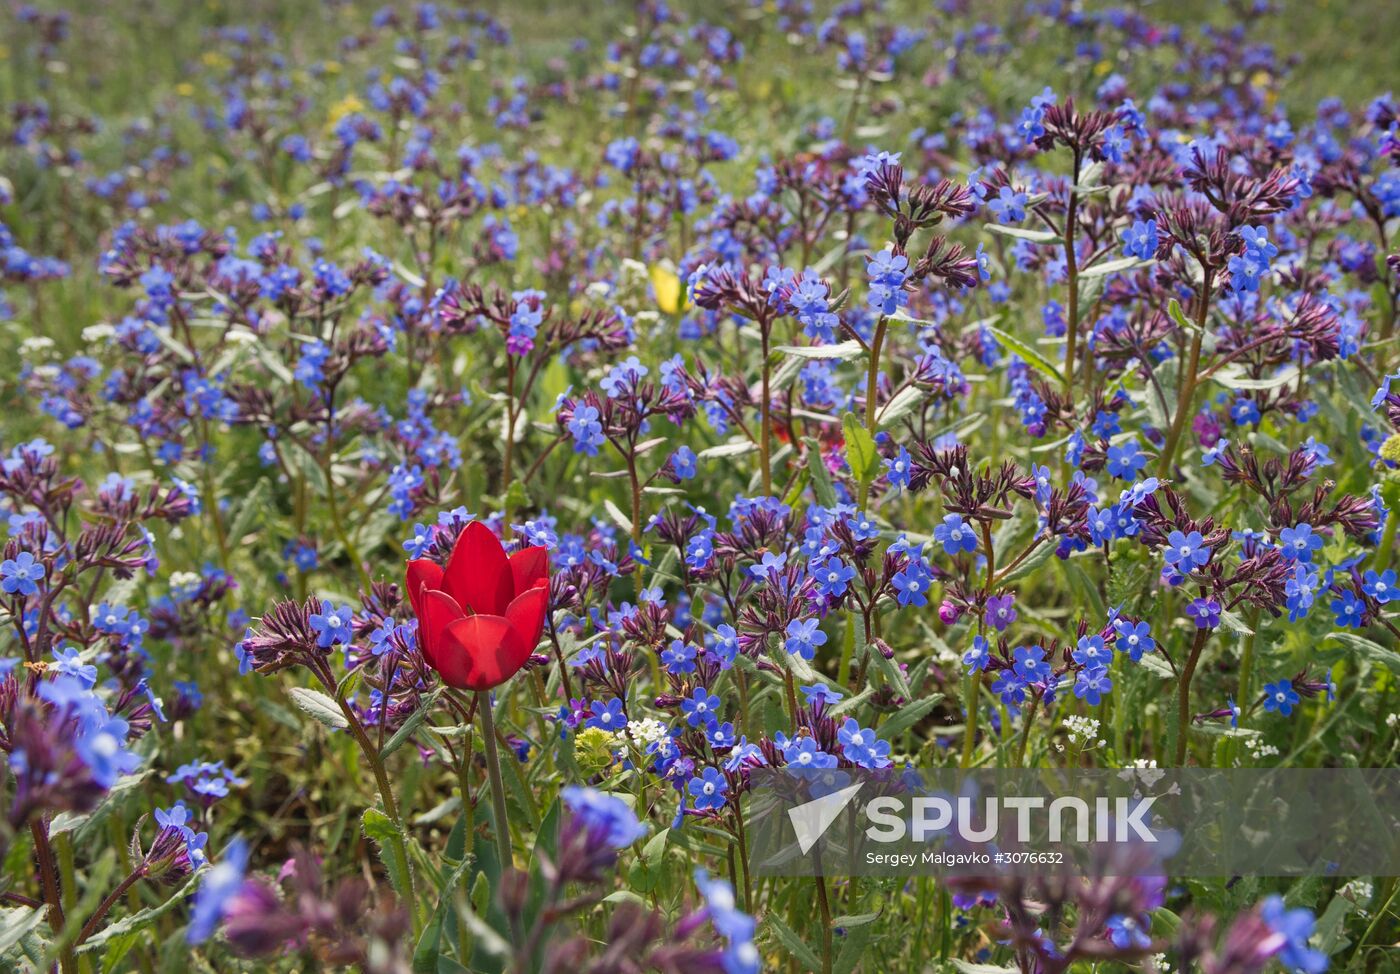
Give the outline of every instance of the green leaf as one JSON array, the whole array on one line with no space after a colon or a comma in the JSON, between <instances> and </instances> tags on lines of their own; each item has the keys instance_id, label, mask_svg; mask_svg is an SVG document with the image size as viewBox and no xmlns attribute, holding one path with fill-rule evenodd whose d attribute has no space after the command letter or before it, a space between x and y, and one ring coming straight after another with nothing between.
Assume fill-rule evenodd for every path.
<instances>
[{"instance_id":1,"label":"green leaf","mask_svg":"<svg viewBox=\"0 0 1400 974\"><path fill-rule=\"evenodd\" d=\"M197 873L190 876L181 888L160 904L128 916L93 935L76 948L79 954L95 951L106 945L109 941L146 928L156 920L184 903L186 894L202 881L202 875Z\"/></svg>"},{"instance_id":2,"label":"green leaf","mask_svg":"<svg viewBox=\"0 0 1400 974\"><path fill-rule=\"evenodd\" d=\"M149 769L121 777L108 792L94 809L86 813L63 812L55 816L50 823L49 830L50 836L65 832L78 830L80 835L86 832L92 823L101 821L123 797L143 783L151 773Z\"/></svg>"},{"instance_id":3,"label":"green leaf","mask_svg":"<svg viewBox=\"0 0 1400 974\"><path fill-rule=\"evenodd\" d=\"M1037 230L1002 224L986 224L985 229L996 234L1029 241L1035 243L1047 243L1059 240L1057 235L1049 231Z\"/></svg>"},{"instance_id":4,"label":"green leaf","mask_svg":"<svg viewBox=\"0 0 1400 974\"><path fill-rule=\"evenodd\" d=\"M1054 556L1057 546L1042 540L1036 549L1018 565L1004 576L997 579L998 586L1009 585L1033 574L1042 566L1051 560Z\"/></svg>"},{"instance_id":5,"label":"green leaf","mask_svg":"<svg viewBox=\"0 0 1400 974\"><path fill-rule=\"evenodd\" d=\"M604 499L604 507L608 514L626 533L630 535L633 529L631 519L610 499Z\"/></svg>"},{"instance_id":6,"label":"green leaf","mask_svg":"<svg viewBox=\"0 0 1400 974\"><path fill-rule=\"evenodd\" d=\"M441 686L422 699L418 710L411 714L385 744L381 751L381 756L387 756L395 751L410 739L431 712L433 704L442 691Z\"/></svg>"},{"instance_id":7,"label":"green leaf","mask_svg":"<svg viewBox=\"0 0 1400 974\"><path fill-rule=\"evenodd\" d=\"M1325 637L1336 641L1365 658L1385 666L1394 674L1400 675L1400 655L1364 637L1348 632L1332 632Z\"/></svg>"},{"instance_id":8,"label":"green leaf","mask_svg":"<svg viewBox=\"0 0 1400 974\"><path fill-rule=\"evenodd\" d=\"M1062 386L1065 380L1058 367L1037 350L1022 340L995 326L988 325L984 326L1002 343L1029 365Z\"/></svg>"},{"instance_id":9,"label":"green leaf","mask_svg":"<svg viewBox=\"0 0 1400 974\"><path fill-rule=\"evenodd\" d=\"M1221 615L1221 619L1223 626L1227 629L1241 635L1252 635L1254 631L1250 629L1241 617L1237 614L1228 610L1222 610Z\"/></svg>"},{"instance_id":10,"label":"green leaf","mask_svg":"<svg viewBox=\"0 0 1400 974\"><path fill-rule=\"evenodd\" d=\"M301 711L329 728L342 729L348 727L348 721L338 705L332 698L321 692L303 687L294 687L289 690L289 695L294 703Z\"/></svg>"},{"instance_id":11,"label":"green leaf","mask_svg":"<svg viewBox=\"0 0 1400 974\"><path fill-rule=\"evenodd\" d=\"M773 348L774 353L805 359L831 360L836 359L846 360L855 358L862 354L864 347L859 341L851 340L831 345L796 346L792 345L777 346Z\"/></svg>"},{"instance_id":12,"label":"green leaf","mask_svg":"<svg viewBox=\"0 0 1400 974\"><path fill-rule=\"evenodd\" d=\"M863 958L872 935L872 930L866 918L874 919L879 914L868 914L863 917L854 917L833 919L833 926L844 928L848 931L833 966L833 974L850 974Z\"/></svg>"},{"instance_id":13,"label":"green leaf","mask_svg":"<svg viewBox=\"0 0 1400 974\"><path fill-rule=\"evenodd\" d=\"M1144 261L1135 257L1126 257L1093 265L1080 271L1078 275L1080 279L1098 277L1148 266L1153 261Z\"/></svg>"},{"instance_id":14,"label":"green leaf","mask_svg":"<svg viewBox=\"0 0 1400 974\"><path fill-rule=\"evenodd\" d=\"M922 389L915 385L909 385L902 389L882 407L877 415L877 426L881 429L889 427L911 412L928 398L928 394Z\"/></svg>"},{"instance_id":15,"label":"green leaf","mask_svg":"<svg viewBox=\"0 0 1400 974\"><path fill-rule=\"evenodd\" d=\"M841 419L845 441L845 455L853 474L861 484L872 482L879 466L879 455L872 437L853 412L846 412Z\"/></svg>"},{"instance_id":16,"label":"green leaf","mask_svg":"<svg viewBox=\"0 0 1400 974\"><path fill-rule=\"evenodd\" d=\"M804 468L810 475L814 493L822 506L829 508L834 507L837 502L834 487L822 458L822 453L819 443L813 438L809 437L804 439L807 455L807 462Z\"/></svg>"},{"instance_id":17,"label":"green leaf","mask_svg":"<svg viewBox=\"0 0 1400 974\"><path fill-rule=\"evenodd\" d=\"M903 672L893 659L887 659L884 654L877 649L873 643L867 643L866 649L871 658L900 696L907 698L913 695Z\"/></svg>"},{"instance_id":18,"label":"green leaf","mask_svg":"<svg viewBox=\"0 0 1400 974\"><path fill-rule=\"evenodd\" d=\"M739 439L702 450L697 455L697 459L710 460L723 459L743 455L758 450L754 443L746 439Z\"/></svg>"},{"instance_id":19,"label":"green leaf","mask_svg":"<svg viewBox=\"0 0 1400 974\"><path fill-rule=\"evenodd\" d=\"M1325 911L1318 919L1314 938L1319 949L1324 953L1330 955L1350 945L1350 941L1345 938L1345 919L1357 909L1357 904L1347 897L1339 893L1333 897Z\"/></svg>"},{"instance_id":20,"label":"green leaf","mask_svg":"<svg viewBox=\"0 0 1400 974\"><path fill-rule=\"evenodd\" d=\"M413 893L408 863L404 851L404 837L392 820L377 808L367 808L362 815L361 823L364 834L376 843L381 860L384 864L392 886L401 898L411 902Z\"/></svg>"},{"instance_id":21,"label":"green leaf","mask_svg":"<svg viewBox=\"0 0 1400 974\"><path fill-rule=\"evenodd\" d=\"M255 520L267 510L269 497L271 492L268 478L259 478L240 504L227 532L227 536L231 542L237 543L248 533Z\"/></svg>"},{"instance_id":22,"label":"green leaf","mask_svg":"<svg viewBox=\"0 0 1400 974\"><path fill-rule=\"evenodd\" d=\"M1170 318L1180 327L1191 332L1199 332L1200 330L1194 322L1187 318L1179 302L1175 297L1169 300L1167 312Z\"/></svg>"},{"instance_id":23,"label":"green leaf","mask_svg":"<svg viewBox=\"0 0 1400 974\"><path fill-rule=\"evenodd\" d=\"M0 909L0 954L7 952L27 934L45 921L43 911L28 907L18 907L11 909Z\"/></svg>"},{"instance_id":24,"label":"green leaf","mask_svg":"<svg viewBox=\"0 0 1400 974\"><path fill-rule=\"evenodd\" d=\"M1248 378L1241 369L1225 369L1210 375L1213 380L1228 388L1234 389L1265 390L1279 388L1297 381L1299 373L1295 364L1282 369L1272 377L1258 379Z\"/></svg>"},{"instance_id":25,"label":"green leaf","mask_svg":"<svg viewBox=\"0 0 1400 974\"><path fill-rule=\"evenodd\" d=\"M897 712L880 725L879 730L882 735L888 738L892 738L908 729L933 710L943 698L943 694L935 694L929 697L906 704ZM848 924L835 924L840 927Z\"/></svg>"},{"instance_id":26,"label":"green leaf","mask_svg":"<svg viewBox=\"0 0 1400 974\"><path fill-rule=\"evenodd\" d=\"M787 925L776 912L770 911L765 919L768 928L797 961L810 971L816 972L821 970L821 961L806 941Z\"/></svg>"}]
</instances>

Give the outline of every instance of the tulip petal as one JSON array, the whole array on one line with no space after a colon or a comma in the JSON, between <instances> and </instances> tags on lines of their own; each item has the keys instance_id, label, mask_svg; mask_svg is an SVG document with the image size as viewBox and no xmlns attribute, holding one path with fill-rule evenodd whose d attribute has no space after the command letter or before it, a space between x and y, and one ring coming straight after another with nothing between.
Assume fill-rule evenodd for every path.
<instances>
[{"instance_id":1,"label":"tulip petal","mask_svg":"<svg viewBox=\"0 0 1400 974\"><path fill-rule=\"evenodd\" d=\"M465 613L451 596L442 591L425 589L420 596L423 610L419 617L420 645L429 664L436 666L438 648L442 645L444 631L452 623L464 617Z\"/></svg>"},{"instance_id":2,"label":"tulip petal","mask_svg":"<svg viewBox=\"0 0 1400 974\"><path fill-rule=\"evenodd\" d=\"M425 588L430 590L441 589L444 575L443 569L433 561L426 559L418 559L408 562L406 569L406 588L415 614L421 621L423 610L420 592Z\"/></svg>"},{"instance_id":3,"label":"tulip petal","mask_svg":"<svg viewBox=\"0 0 1400 974\"><path fill-rule=\"evenodd\" d=\"M541 582L547 581L549 564L547 549L542 546L531 546L516 552L509 557L510 564L514 580L514 592L517 596L526 592Z\"/></svg>"},{"instance_id":4,"label":"tulip petal","mask_svg":"<svg viewBox=\"0 0 1400 974\"><path fill-rule=\"evenodd\" d=\"M445 683L459 689L486 690L499 685L517 672L528 658L530 652L507 618L490 615L473 615L453 622L444 630L438 649L435 667Z\"/></svg>"},{"instance_id":5,"label":"tulip petal","mask_svg":"<svg viewBox=\"0 0 1400 974\"><path fill-rule=\"evenodd\" d=\"M548 585L540 584L516 597L507 608L506 617L531 652L538 643L543 629L545 616L548 609Z\"/></svg>"},{"instance_id":6,"label":"tulip petal","mask_svg":"<svg viewBox=\"0 0 1400 974\"><path fill-rule=\"evenodd\" d=\"M458 538L445 570L442 588L455 599L462 608L481 615L501 616L515 593L511 568L501 543L486 525L479 521L471 521Z\"/></svg>"}]
</instances>

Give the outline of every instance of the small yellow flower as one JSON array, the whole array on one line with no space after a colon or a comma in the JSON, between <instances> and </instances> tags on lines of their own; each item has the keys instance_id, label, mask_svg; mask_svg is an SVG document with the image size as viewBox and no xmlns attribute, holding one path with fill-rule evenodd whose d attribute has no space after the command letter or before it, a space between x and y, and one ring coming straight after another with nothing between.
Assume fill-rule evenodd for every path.
<instances>
[{"instance_id":1,"label":"small yellow flower","mask_svg":"<svg viewBox=\"0 0 1400 974\"><path fill-rule=\"evenodd\" d=\"M588 727L577 734L575 741L574 757L581 771L590 776L601 773L613 764L620 744L615 735L596 727Z\"/></svg>"},{"instance_id":2,"label":"small yellow flower","mask_svg":"<svg viewBox=\"0 0 1400 974\"><path fill-rule=\"evenodd\" d=\"M684 309L685 304L680 280L674 269L668 264L658 264L650 266L649 276L658 307L664 314L676 315Z\"/></svg>"},{"instance_id":3,"label":"small yellow flower","mask_svg":"<svg viewBox=\"0 0 1400 974\"><path fill-rule=\"evenodd\" d=\"M353 95L349 95L333 105L330 110L328 124L333 127L339 120L345 117L362 111L364 107L363 103Z\"/></svg>"},{"instance_id":4,"label":"small yellow flower","mask_svg":"<svg viewBox=\"0 0 1400 974\"><path fill-rule=\"evenodd\" d=\"M1390 436L1382 445L1379 451L1379 455L1383 460L1394 463L1400 463L1400 432Z\"/></svg>"}]
</instances>

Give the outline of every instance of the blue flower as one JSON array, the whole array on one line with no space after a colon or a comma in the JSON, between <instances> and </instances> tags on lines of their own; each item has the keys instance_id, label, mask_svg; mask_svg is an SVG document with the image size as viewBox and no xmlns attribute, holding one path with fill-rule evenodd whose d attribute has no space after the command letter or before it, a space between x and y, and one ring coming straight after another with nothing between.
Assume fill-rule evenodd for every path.
<instances>
[{"instance_id":1,"label":"blue flower","mask_svg":"<svg viewBox=\"0 0 1400 974\"><path fill-rule=\"evenodd\" d=\"M402 546L410 559L419 559L434 542L434 531L420 523L413 526L413 536L403 542Z\"/></svg>"},{"instance_id":2,"label":"blue flower","mask_svg":"<svg viewBox=\"0 0 1400 974\"><path fill-rule=\"evenodd\" d=\"M696 667L695 662L697 651L695 647L680 639L676 639L669 644L668 648L661 653L661 662L667 671L674 674L682 674L694 672Z\"/></svg>"},{"instance_id":3,"label":"blue flower","mask_svg":"<svg viewBox=\"0 0 1400 974\"><path fill-rule=\"evenodd\" d=\"M805 686L801 688L805 700L808 705L825 704L835 704L844 698L844 694L829 688L823 683L818 683L811 686Z\"/></svg>"},{"instance_id":4,"label":"blue flower","mask_svg":"<svg viewBox=\"0 0 1400 974\"><path fill-rule=\"evenodd\" d=\"M51 668L53 672L79 680L85 686L91 688L96 682L98 672L95 665L83 663L80 651L71 647L62 647L54 651L54 663Z\"/></svg>"},{"instance_id":5,"label":"blue flower","mask_svg":"<svg viewBox=\"0 0 1400 974\"><path fill-rule=\"evenodd\" d=\"M1043 124L1044 112L1043 108L1032 106L1024 109L1016 126L1016 130L1023 140L1028 143L1043 135L1045 131Z\"/></svg>"},{"instance_id":6,"label":"blue flower","mask_svg":"<svg viewBox=\"0 0 1400 974\"><path fill-rule=\"evenodd\" d=\"M1045 651L1040 645L1016 648L1013 653L1015 674L1027 683L1048 683L1053 677L1053 670L1050 663L1045 658Z\"/></svg>"},{"instance_id":7,"label":"blue flower","mask_svg":"<svg viewBox=\"0 0 1400 974\"><path fill-rule=\"evenodd\" d=\"M879 536L879 528L875 521L863 513L848 516L847 525L856 541L871 540Z\"/></svg>"},{"instance_id":8,"label":"blue flower","mask_svg":"<svg viewBox=\"0 0 1400 974\"><path fill-rule=\"evenodd\" d=\"M1003 670L991 687L993 693L997 694L1005 705L1020 705L1025 701L1025 695L1026 681L1017 673L1013 670Z\"/></svg>"},{"instance_id":9,"label":"blue flower","mask_svg":"<svg viewBox=\"0 0 1400 974\"><path fill-rule=\"evenodd\" d=\"M1193 531L1188 535L1180 531L1172 531L1168 537L1164 553L1166 563L1175 567L1178 572L1187 573L1205 565L1211 557L1211 548L1204 545L1204 538L1199 532Z\"/></svg>"},{"instance_id":10,"label":"blue flower","mask_svg":"<svg viewBox=\"0 0 1400 974\"><path fill-rule=\"evenodd\" d=\"M1074 661L1086 667L1093 668L1106 666L1113 656L1107 648L1102 637L1096 634L1083 636L1078 639L1076 649L1071 653Z\"/></svg>"},{"instance_id":11,"label":"blue flower","mask_svg":"<svg viewBox=\"0 0 1400 974\"><path fill-rule=\"evenodd\" d=\"M734 725L731 721L721 724L717 721L709 725L706 734L707 742L712 749L721 750L733 747L735 743Z\"/></svg>"},{"instance_id":12,"label":"blue flower","mask_svg":"<svg viewBox=\"0 0 1400 974\"><path fill-rule=\"evenodd\" d=\"M789 765L802 768L833 768L837 766L837 758L820 750L815 740L809 737L802 737L788 743L783 749L783 756Z\"/></svg>"},{"instance_id":13,"label":"blue flower","mask_svg":"<svg viewBox=\"0 0 1400 974\"><path fill-rule=\"evenodd\" d=\"M591 715L586 722L587 726L614 733L619 732L627 726L627 718L624 712L624 702L620 699L614 698L601 705L595 701L592 706Z\"/></svg>"},{"instance_id":14,"label":"blue flower","mask_svg":"<svg viewBox=\"0 0 1400 974\"><path fill-rule=\"evenodd\" d=\"M721 961L725 974L759 974L762 967L762 959L753 941L756 925L752 917L737 909L733 886L722 880L711 880L703 868L696 868L694 876L695 882L705 902L705 911L715 929L725 940L727 945L721 957Z\"/></svg>"},{"instance_id":15,"label":"blue flower","mask_svg":"<svg viewBox=\"0 0 1400 974\"><path fill-rule=\"evenodd\" d=\"M1293 576L1285 582L1286 605L1289 610L1289 620L1295 622L1307 616L1310 609L1314 602L1319 583L1319 577L1316 571L1312 571L1303 564L1296 564Z\"/></svg>"},{"instance_id":16,"label":"blue flower","mask_svg":"<svg viewBox=\"0 0 1400 974\"><path fill-rule=\"evenodd\" d=\"M1117 446L1110 446L1106 452L1107 468L1109 474L1117 479L1134 480L1142 468L1146 466L1148 458L1140 452L1140 446L1136 437Z\"/></svg>"},{"instance_id":17,"label":"blue flower","mask_svg":"<svg viewBox=\"0 0 1400 974\"><path fill-rule=\"evenodd\" d=\"M808 570L820 593L829 598L839 598L844 595L850 582L856 575L855 569L848 566L838 557L833 556Z\"/></svg>"},{"instance_id":18,"label":"blue flower","mask_svg":"<svg viewBox=\"0 0 1400 974\"><path fill-rule=\"evenodd\" d=\"M1395 598L1400 598L1400 588L1397 588L1397 572L1393 569L1378 573L1373 570L1366 571L1364 576L1363 591L1378 602L1384 604Z\"/></svg>"},{"instance_id":19,"label":"blue flower","mask_svg":"<svg viewBox=\"0 0 1400 974\"><path fill-rule=\"evenodd\" d=\"M838 729L838 738L845 758L858 766L870 769L877 769L889 766L890 743L880 739L874 730L860 727L855 719L848 717Z\"/></svg>"},{"instance_id":20,"label":"blue flower","mask_svg":"<svg viewBox=\"0 0 1400 974\"><path fill-rule=\"evenodd\" d=\"M774 574L782 571L786 565L787 557L786 553L776 553L765 551L762 556L760 563L749 567L750 574L757 580L764 581Z\"/></svg>"},{"instance_id":21,"label":"blue flower","mask_svg":"<svg viewBox=\"0 0 1400 974\"><path fill-rule=\"evenodd\" d=\"M603 842L615 849L621 849L632 844L647 834L649 828L639 821L629 805L620 798L592 787L568 786L561 793L561 798L589 834L599 836Z\"/></svg>"},{"instance_id":22,"label":"blue flower","mask_svg":"<svg viewBox=\"0 0 1400 974\"><path fill-rule=\"evenodd\" d=\"M1104 545L1114 540L1116 533L1115 529L1116 519L1112 508L1105 510L1094 507L1089 509L1086 516L1092 544L1096 546Z\"/></svg>"},{"instance_id":23,"label":"blue flower","mask_svg":"<svg viewBox=\"0 0 1400 974\"><path fill-rule=\"evenodd\" d=\"M686 480L694 477L697 472L697 461L696 454L688 447L682 446L676 450L671 459L671 466L677 478L681 480Z\"/></svg>"},{"instance_id":24,"label":"blue flower","mask_svg":"<svg viewBox=\"0 0 1400 974\"><path fill-rule=\"evenodd\" d=\"M1112 683L1106 667L1098 666L1084 669L1079 672L1073 691L1075 696L1082 699L1091 707L1100 704L1101 694L1111 689Z\"/></svg>"},{"instance_id":25,"label":"blue flower","mask_svg":"<svg viewBox=\"0 0 1400 974\"><path fill-rule=\"evenodd\" d=\"M1000 188L997 198L988 203L989 209L998 216L999 223L1016 223L1024 219L1026 214L1025 208L1028 201L1028 195L1023 192L1017 192L1007 185Z\"/></svg>"},{"instance_id":26,"label":"blue flower","mask_svg":"<svg viewBox=\"0 0 1400 974\"><path fill-rule=\"evenodd\" d=\"M1337 626L1347 628L1358 628L1362 626L1365 614L1365 603L1352 590L1344 590L1330 603L1330 607L1334 614Z\"/></svg>"},{"instance_id":27,"label":"blue flower","mask_svg":"<svg viewBox=\"0 0 1400 974\"><path fill-rule=\"evenodd\" d=\"M721 704L720 697L710 694L704 687L696 687L690 697L683 699L681 705L688 724L693 727L706 726L717 719Z\"/></svg>"},{"instance_id":28,"label":"blue flower","mask_svg":"<svg viewBox=\"0 0 1400 974\"><path fill-rule=\"evenodd\" d=\"M1258 290L1261 278L1269 269L1272 258L1278 254L1278 248L1267 240L1266 230L1247 226L1240 229L1240 235L1245 244L1245 250L1240 254L1229 258L1228 266L1231 276L1231 287L1238 292L1254 292Z\"/></svg>"},{"instance_id":29,"label":"blue flower","mask_svg":"<svg viewBox=\"0 0 1400 974\"><path fill-rule=\"evenodd\" d=\"M694 801L694 807L698 810L718 810L725 805L728 785L721 773L712 767L706 767L701 776L694 777L689 781L688 790Z\"/></svg>"},{"instance_id":30,"label":"blue flower","mask_svg":"<svg viewBox=\"0 0 1400 974\"><path fill-rule=\"evenodd\" d=\"M912 458L907 449L901 446L896 456L883 461L886 468L886 479L892 488L908 488L910 481L912 462Z\"/></svg>"},{"instance_id":31,"label":"blue flower","mask_svg":"<svg viewBox=\"0 0 1400 974\"><path fill-rule=\"evenodd\" d=\"M1291 528L1285 528L1280 532L1279 539L1282 552L1289 559L1310 563L1314 553L1323 547L1324 539L1313 531L1311 524L1299 523Z\"/></svg>"},{"instance_id":32,"label":"blue flower","mask_svg":"<svg viewBox=\"0 0 1400 974\"><path fill-rule=\"evenodd\" d=\"M923 606L927 604L926 593L933 578L920 560L911 560L903 570L895 575L891 581L896 593L898 604L905 606Z\"/></svg>"},{"instance_id":33,"label":"blue flower","mask_svg":"<svg viewBox=\"0 0 1400 974\"><path fill-rule=\"evenodd\" d=\"M948 514L943 517L943 522L934 529L934 538L940 543L947 554L956 555L962 552L975 552L979 546L974 529L957 514Z\"/></svg>"},{"instance_id":34,"label":"blue flower","mask_svg":"<svg viewBox=\"0 0 1400 974\"><path fill-rule=\"evenodd\" d=\"M732 665L739 651L738 634L732 625L722 624L716 627L712 648L724 669Z\"/></svg>"},{"instance_id":35,"label":"blue flower","mask_svg":"<svg viewBox=\"0 0 1400 974\"><path fill-rule=\"evenodd\" d=\"M1147 221L1138 221L1129 229L1122 232L1121 237L1124 243L1124 251L1125 255L1143 260L1152 260L1158 247L1158 229L1156 221L1152 219Z\"/></svg>"},{"instance_id":36,"label":"blue flower","mask_svg":"<svg viewBox=\"0 0 1400 974\"><path fill-rule=\"evenodd\" d=\"M1151 635L1149 624L1145 622L1132 622L1122 619L1115 621L1114 626L1117 634L1115 645L1117 651L1128 654L1132 662L1139 662L1143 653L1155 650L1155 641Z\"/></svg>"},{"instance_id":37,"label":"blue flower","mask_svg":"<svg viewBox=\"0 0 1400 974\"><path fill-rule=\"evenodd\" d=\"M1237 426L1247 426L1259 423L1262 417L1260 410L1254 401L1246 397L1237 397L1230 409L1230 416Z\"/></svg>"},{"instance_id":38,"label":"blue flower","mask_svg":"<svg viewBox=\"0 0 1400 974\"><path fill-rule=\"evenodd\" d=\"M348 644L352 641L353 609L348 605L343 604L337 608L331 603L325 602L321 613L312 614L309 619L310 626L318 635L317 646L324 649L339 644Z\"/></svg>"},{"instance_id":39,"label":"blue flower","mask_svg":"<svg viewBox=\"0 0 1400 974\"><path fill-rule=\"evenodd\" d=\"M990 644L983 636L979 635L974 637L972 648L965 652L962 658L963 663L972 671L985 670L990 660Z\"/></svg>"},{"instance_id":40,"label":"blue flower","mask_svg":"<svg viewBox=\"0 0 1400 974\"><path fill-rule=\"evenodd\" d=\"M785 647L788 652L801 656L805 660L811 661L815 654L815 649L826 642L827 636L819 627L819 619L812 618L806 620L794 619L790 621L785 630L786 639Z\"/></svg>"},{"instance_id":41,"label":"blue flower","mask_svg":"<svg viewBox=\"0 0 1400 974\"><path fill-rule=\"evenodd\" d=\"M1313 912L1303 908L1287 909L1281 896L1271 895L1262 902L1259 909L1261 918L1273 931L1285 940L1277 955L1280 962L1286 969L1304 974L1320 974L1328 968L1328 956L1308 945L1316 923Z\"/></svg>"},{"instance_id":42,"label":"blue flower","mask_svg":"<svg viewBox=\"0 0 1400 974\"><path fill-rule=\"evenodd\" d=\"M1202 452L1202 465L1209 468L1221 459L1229 448L1230 444L1228 440L1222 438L1212 447L1207 449Z\"/></svg>"},{"instance_id":43,"label":"blue flower","mask_svg":"<svg viewBox=\"0 0 1400 974\"><path fill-rule=\"evenodd\" d=\"M1108 919L1106 926L1109 937L1114 946L1120 949L1129 949L1144 950L1151 946L1152 940L1148 932L1150 925L1150 916L1146 914L1135 916L1123 914L1117 914Z\"/></svg>"},{"instance_id":44,"label":"blue flower","mask_svg":"<svg viewBox=\"0 0 1400 974\"><path fill-rule=\"evenodd\" d=\"M1265 684L1263 689L1264 697L1264 709L1268 712L1277 712L1284 716L1290 716L1293 706L1300 702L1300 697L1289 680L1280 680L1274 683Z\"/></svg>"},{"instance_id":45,"label":"blue flower","mask_svg":"<svg viewBox=\"0 0 1400 974\"><path fill-rule=\"evenodd\" d=\"M1185 611L1199 629L1214 628L1220 624L1221 607L1219 603L1213 599L1197 598L1188 604Z\"/></svg>"},{"instance_id":46,"label":"blue flower","mask_svg":"<svg viewBox=\"0 0 1400 974\"><path fill-rule=\"evenodd\" d=\"M596 456L600 447L605 441L599 417L599 410L591 405L584 404L577 407L567 424L567 430L574 440L574 449L576 453L581 453L591 456Z\"/></svg>"},{"instance_id":47,"label":"blue flower","mask_svg":"<svg viewBox=\"0 0 1400 974\"><path fill-rule=\"evenodd\" d=\"M38 583L44 580L47 570L43 563L36 560L33 554L27 551L21 551L12 559L6 559L0 563L0 587L6 593L29 597L36 595L38 591Z\"/></svg>"},{"instance_id":48,"label":"blue flower","mask_svg":"<svg viewBox=\"0 0 1400 974\"><path fill-rule=\"evenodd\" d=\"M213 934L222 918L227 902L242 888L249 855L247 843L240 837L235 837L225 849L223 858L205 873L194 898L190 923L186 931L187 942L194 944L203 943Z\"/></svg>"},{"instance_id":49,"label":"blue flower","mask_svg":"<svg viewBox=\"0 0 1400 974\"><path fill-rule=\"evenodd\" d=\"M868 303L880 315L892 315L907 302L907 294L902 287L907 277L908 257L889 250L881 250L872 255L868 261L867 272L870 283Z\"/></svg>"}]
</instances>

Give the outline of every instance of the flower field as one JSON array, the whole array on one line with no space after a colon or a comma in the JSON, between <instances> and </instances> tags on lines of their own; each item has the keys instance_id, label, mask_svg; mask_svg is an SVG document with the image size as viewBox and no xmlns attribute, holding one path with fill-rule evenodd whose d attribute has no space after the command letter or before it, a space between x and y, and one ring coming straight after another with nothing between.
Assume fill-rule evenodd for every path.
<instances>
[{"instance_id":1,"label":"flower field","mask_svg":"<svg viewBox=\"0 0 1400 974\"><path fill-rule=\"evenodd\" d=\"M760 773L801 769L823 790L920 769L1165 772L1396 768L1400 745L1400 113L1394 4L783 1L559 3L5 3L0 29L0 970L72 973L209 971L528 972L1061 974L1400 971L1400 882L1382 860L1373 875L1115 875L773 875L754 853Z\"/></svg>"}]
</instances>

